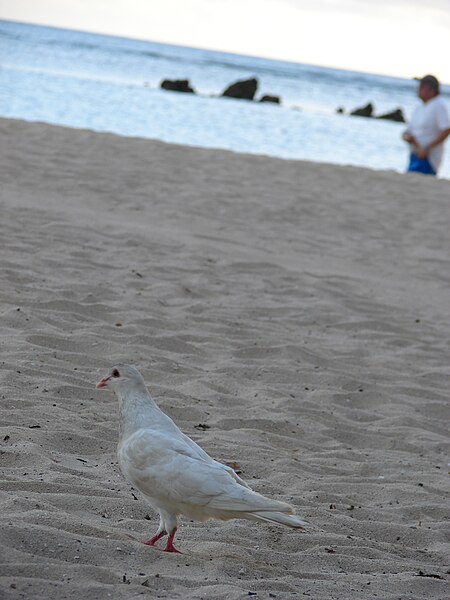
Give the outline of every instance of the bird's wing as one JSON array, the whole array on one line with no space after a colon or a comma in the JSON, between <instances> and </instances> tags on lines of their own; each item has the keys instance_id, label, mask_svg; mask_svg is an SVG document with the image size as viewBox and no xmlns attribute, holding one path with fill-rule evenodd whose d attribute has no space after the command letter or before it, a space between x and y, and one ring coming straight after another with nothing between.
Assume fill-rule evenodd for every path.
<instances>
[{"instance_id":1,"label":"bird's wing","mask_svg":"<svg viewBox=\"0 0 450 600\"><path fill-rule=\"evenodd\" d=\"M180 439L190 448L192 455L197 457L201 460L212 460L210 456L195 442L190 438L179 430L180 435Z\"/></svg>"},{"instance_id":2,"label":"bird's wing","mask_svg":"<svg viewBox=\"0 0 450 600\"><path fill-rule=\"evenodd\" d=\"M182 438L167 435L147 429L136 431L119 449L119 457L126 476L146 495L174 505L188 505L198 508L202 507L216 511L237 511L280 510L286 512L292 509L285 503L268 499L253 491L234 473L232 469L213 460L205 453L206 459L202 457Z\"/></svg>"},{"instance_id":3,"label":"bird's wing","mask_svg":"<svg viewBox=\"0 0 450 600\"><path fill-rule=\"evenodd\" d=\"M182 438L181 438L189 447L191 451L190 455L194 458L208 462L212 462L216 464L221 469L227 472L238 484L242 486L250 489L247 483L243 479L239 477L237 473L230 467L212 459L203 449L190 438L184 434L180 431Z\"/></svg>"}]
</instances>

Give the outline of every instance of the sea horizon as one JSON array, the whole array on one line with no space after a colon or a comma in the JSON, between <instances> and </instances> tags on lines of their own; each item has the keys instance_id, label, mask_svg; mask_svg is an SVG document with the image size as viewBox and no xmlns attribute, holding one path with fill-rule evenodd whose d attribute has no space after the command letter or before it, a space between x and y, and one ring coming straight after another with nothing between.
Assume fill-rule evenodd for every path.
<instances>
[{"instance_id":1,"label":"sea horizon","mask_svg":"<svg viewBox=\"0 0 450 600\"><path fill-rule=\"evenodd\" d=\"M267 61L279 62L306 67L311 67L341 72L365 75L371 75L388 78L395 80L409 81L413 81L417 82L423 74L407 76L396 75L374 71L364 71L360 70L306 62L290 60L286 58L279 58L255 54L241 53L201 46L187 45L183 44L133 36L129 37L128 36L111 33L100 32L89 29L70 28L44 24L40 24L27 21L22 21L7 19L0 19L0 24L4 22L35 27L40 27L54 30L75 32L83 34L91 34L102 37L126 40L133 40L139 42L170 46L181 49L214 52L235 57L246 57L250 59L261 59ZM450 87L450 82L440 80L441 86Z\"/></svg>"}]
</instances>

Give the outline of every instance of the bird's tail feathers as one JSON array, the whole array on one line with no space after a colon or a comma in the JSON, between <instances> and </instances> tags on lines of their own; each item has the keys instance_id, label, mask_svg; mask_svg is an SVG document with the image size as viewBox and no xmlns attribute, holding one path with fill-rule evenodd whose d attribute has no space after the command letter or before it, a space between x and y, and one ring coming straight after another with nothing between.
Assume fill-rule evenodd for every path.
<instances>
[{"instance_id":1,"label":"bird's tail feathers","mask_svg":"<svg viewBox=\"0 0 450 600\"><path fill-rule=\"evenodd\" d=\"M255 512L247 513L249 519L260 521L279 524L285 525L290 527L299 529L303 529L308 526L308 523L295 515L285 514L286 513L276 512L263 511L259 512Z\"/></svg>"}]
</instances>

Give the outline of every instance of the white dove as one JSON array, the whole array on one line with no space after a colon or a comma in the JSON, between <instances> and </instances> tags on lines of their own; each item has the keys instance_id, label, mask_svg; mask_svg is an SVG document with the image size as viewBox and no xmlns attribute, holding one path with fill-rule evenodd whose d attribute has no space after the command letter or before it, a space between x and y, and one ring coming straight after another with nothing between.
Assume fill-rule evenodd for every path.
<instances>
[{"instance_id":1,"label":"white dove","mask_svg":"<svg viewBox=\"0 0 450 600\"><path fill-rule=\"evenodd\" d=\"M169 535L164 552L178 552L173 543L178 524L178 516L183 515L192 520L205 521L209 519L227 520L237 518L281 524L302 530L307 523L293 514L293 508L284 502L269 499L254 491L229 467L214 460L200 447L180 430L170 418L160 410L150 395L141 374L134 366L119 364L111 369L110 373L96 384L97 388L109 388L115 393L119 401L120 413L120 424L118 450L119 464L124 475L145 497L152 507L160 513L160 523L156 535L143 543L152 546L165 535Z\"/></svg>"}]
</instances>

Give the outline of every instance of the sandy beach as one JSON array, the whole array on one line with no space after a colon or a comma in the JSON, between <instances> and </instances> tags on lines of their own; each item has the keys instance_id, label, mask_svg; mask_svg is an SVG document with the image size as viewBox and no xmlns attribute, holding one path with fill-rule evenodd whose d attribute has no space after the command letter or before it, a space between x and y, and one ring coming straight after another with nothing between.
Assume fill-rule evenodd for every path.
<instances>
[{"instance_id":1,"label":"sandy beach","mask_svg":"<svg viewBox=\"0 0 450 600\"><path fill-rule=\"evenodd\" d=\"M448 598L448 563L450 320L450 244L449 227L450 181L431 178L169 145L159 142L2 119L0 220L1 252L0 531L0 598L7 600L87 600L151 598L196 599L286 598L415 600ZM159 405L216 460L237 464L254 490L289 503L312 525L306 533L242 521L195 523L184 520L177 536L180 555L166 554L141 543L157 530L158 517L119 472L116 456L118 406L112 394L94 389L96 381L119 360L137 365Z\"/></svg>"}]
</instances>

